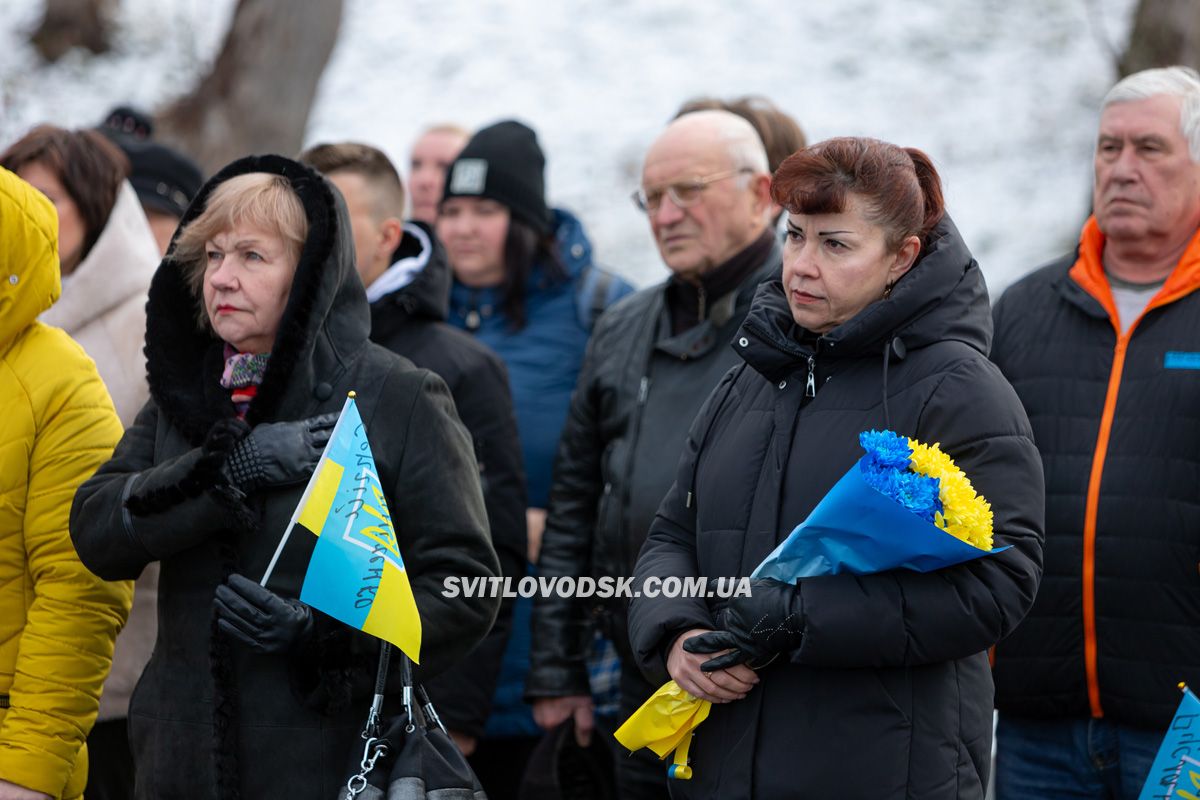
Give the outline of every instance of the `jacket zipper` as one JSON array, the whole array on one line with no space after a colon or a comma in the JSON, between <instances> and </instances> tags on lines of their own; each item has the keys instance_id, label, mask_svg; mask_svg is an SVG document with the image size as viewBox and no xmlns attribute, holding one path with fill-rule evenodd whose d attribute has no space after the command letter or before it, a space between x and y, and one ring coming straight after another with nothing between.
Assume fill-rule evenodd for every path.
<instances>
[{"instance_id":1,"label":"jacket zipper","mask_svg":"<svg viewBox=\"0 0 1200 800\"><path fill-rule=\"evenodd\" d=\"M609 505L616 504L612 513L617 515L616 528L621 561L621 569L631 568L637 556L630 551L629 534L624 523L625 504L629 491L628 478L620 496L608 499ZM641 434L641 424L651 382L648 374L644 374L639 382L632 434L629 445L629 453L626 459L626 478L632 473L632 461L637 442ZM605 483L605 494L611 493L611 483Z\"/></svg>"},{"instance_id":2,"label":"jacket zipper","mask_svg":"<svg viewBox=\"0 0 1200 800\"><path fill-rule=\"evenodd\" d=\"M1085 506L1082 573L1085 671L1088 696L1091 715L1096 719L1104 716L1100 698L1098 667L1098 636L1096 626L1095 591L1095 552L1098 511L1103 473L1113 426L1125 359L1134 332L1147 313L1169 303L1157 302L1154 298L1125 332L1121 332L1119 320L1109 317L1118 334L1089 477Z\"/></svg>"},{"instance_id":3,"label":"jacket zipper","mask_svg":"<svg viewBox=\"0 0 1200 800\"><path fill-rule=\"evenodd\" d=\"M820 338L816 341L813 351L808 353L789 348L774 341L769 337L765 335L753 324L745 324L746 329L755 334L757 339L773 349L790 356L800 356L806 358L807 370L805 398L815 398L816 390L816 357L820 349Z\"/></svg>"},{"instance_id":4,"label":"jacket zipper","mask_svg":"<svg viewBox=\"0 0 1200 800\"><path fill-rule=\"evenodd\" d=\"M1165 293L1166 285L1149 302L1127 330L1122 331L1118 312L1103 274L1100 256L1103 241L1097 230L1090 230L1095 221L1088 220L1075 263L1067 274L1083 291L1097 301L1104 310L1115 331L1116 338L1100 423L1095 442L1085 501L1082 556L1082 614L1086 689L1092 718L1103 718L1098 673L1098 635L1096 625L1095 587L1096 565L1096 539L1102 478L1113 426L1124 365L1132 338L1141 321L1151 311L1170 304L1198 289L1195 277ZM1085 252L1084 245L1090 241L1092 247Z\"/></svg>"},{"instance_id":5,"label":"jacket zipper","mask_svg":"<svg viewBox=\"0 0 1200 800\"><path fill-rule=\"evenodd\" d=\"M1127 347L1128 339L1122 335L1117 341L1089 477L1085 505L1082 575L1085 667L1087 689L1091 715L1096 718L1103 717L1098 678L1098 648L1095 607L1095 544L1098 510L1104 463L1106 458Z\"/></svg>"}]
</instances>

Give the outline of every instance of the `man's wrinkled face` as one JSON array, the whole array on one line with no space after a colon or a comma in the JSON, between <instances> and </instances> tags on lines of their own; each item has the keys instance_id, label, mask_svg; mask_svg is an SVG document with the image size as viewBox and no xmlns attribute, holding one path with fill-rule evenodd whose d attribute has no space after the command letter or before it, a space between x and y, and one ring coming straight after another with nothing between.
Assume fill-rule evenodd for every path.
<instances>
[{"instance_id":1,"label":"man's wrinkled face","mask_svg":"<svg viewBox=\"0 0 1200 800\"><path fill-rule=\"evenodd\" d=\"M1167 95L1159 95L1142 100L1110 104L1102 113L1095 157L1094 213L1100 229L1108 238L1116 240L1187 240L1200 224L1200 165L1193 162L1180 122L1181 99Z\"/></svg>"},{"instance_id":2,"label":"man's wrinkled face","mask_svg":"<svg viewBox=\"0 0 1200 800\"><path fill-rule=\"evenodd\" d=\"M739 174L725 147L719 140L695 130L669 129L649 148L643 167L642 188L647 195L661 194L661 202L646 214L664 264L681 278L692 280L730 259L754 240L765 227L766 198L758 193L750 175ZM695 199L683 208L673 201L665 187L690 184L704 185ZM704 181L714 176L726 176L708 183Z\"/></svg>"}]
</instances>

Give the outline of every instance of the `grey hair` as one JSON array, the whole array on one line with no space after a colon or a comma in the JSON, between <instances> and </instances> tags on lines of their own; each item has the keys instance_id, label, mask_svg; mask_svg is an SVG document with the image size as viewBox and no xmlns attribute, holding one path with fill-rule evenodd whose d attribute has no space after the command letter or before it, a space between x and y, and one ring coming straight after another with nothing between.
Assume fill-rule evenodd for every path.
<instances>
[{"instance_id":1,"label":"grey hair","mask_svg":"<svg viewBox=\"0 0 1200 800\"><path fill-rule=\"evenodd\" d=\"M1190 67L1173 66L1143 70L1126 77L1111 88L1102 101L1101 111L1115 103L1138 101L1161 95L1177 97L1181 100L1180 122L1181 132L1188 143L1190 156L1193 162L1200 163L1200 73Z\"/></svg>"},{"instance_id":2,"label":"grey hair","mask_svg":"<svg viewBox=\"0 0 1200 800\"><path fill-rule=\"evenodd\" d=\"M691 126L702 127L712 134L713 140L723 146L730 160L732 167L736 169L749 169L757 173L769 174L769 164L764 145L758 133L749 122L734 113L723 110L712 109L692 112L674 120L672 126ZM742 176L748 180L749 176Z\"/></svg>"}]
</instances>

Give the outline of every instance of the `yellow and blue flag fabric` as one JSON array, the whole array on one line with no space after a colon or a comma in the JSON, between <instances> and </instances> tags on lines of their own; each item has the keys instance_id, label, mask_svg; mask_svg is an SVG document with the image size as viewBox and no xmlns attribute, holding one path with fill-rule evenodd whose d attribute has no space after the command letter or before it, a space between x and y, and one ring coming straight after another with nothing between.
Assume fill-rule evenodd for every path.
<instances>
[{"instance_id":1,"label":"yellow and blue flag fabric","mask_svg":"<svg viewBox=\"0 0 1200 800\"><path fill-rule=\"evenodd\" d=\"M296 550L312 548L299 600L351 626L393 644L418 664L422 624L362 419L352 394L347 400L320 461L296 509L264 579L269 588L269 577L294 532L300 535L287 547L293 554L284 558L294 560Z\"/></svg>"},{"instance_id":2,"label":"yellow and blue flag fabric","mask_svg":"<svg viewBox=\"0 0 1200 800\"><path fill-rule=\"evenodd\" d=\"M712 702L693 697L672 680L658 689L614 734L618 742L632 752L646 746L662 760L673 751L676 755L668 769L668 777L683 780L692 779L692 769L688 762L688 754L694 729L708 717Z\"/></svg>"},{"instance_id":3,"label":"yellow and blue flag fabric","mask_svg":"<svg viewBox=\"0 0 1200 800\"><path fill-rule=\"evenodd\" d=\"M1179 684L1183 692L1183 697L1164 738L1138 800L1200 800L1200 701L1185 684Z\"/></svg>"}]
</instances>

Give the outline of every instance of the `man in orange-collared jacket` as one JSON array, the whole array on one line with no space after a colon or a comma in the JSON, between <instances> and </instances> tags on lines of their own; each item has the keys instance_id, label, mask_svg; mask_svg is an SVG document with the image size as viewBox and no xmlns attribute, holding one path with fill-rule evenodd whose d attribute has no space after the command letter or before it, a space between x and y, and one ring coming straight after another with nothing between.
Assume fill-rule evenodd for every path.
<instances>
[{"instance_id":1,"label":"man in orange-collared jacket","mask_svg":"<svg viewBox=\"0 0 1200 800\"><path fill-rule=\"evenodd\" d=\"M1200 76L1190 68L1174 67L1140 72L1121 80L1104 98L1095 155L1094 215L1085 225L1076 251L1013 285L996 305L993 357L1017 391L1029 415L1046 470L1045 572L1036 602L1021 626L995 650L998 800L1053 798L1136 798L1179 700L1178 682L1200 683L1200 286Z\"/></svg>"}]
</instances>

